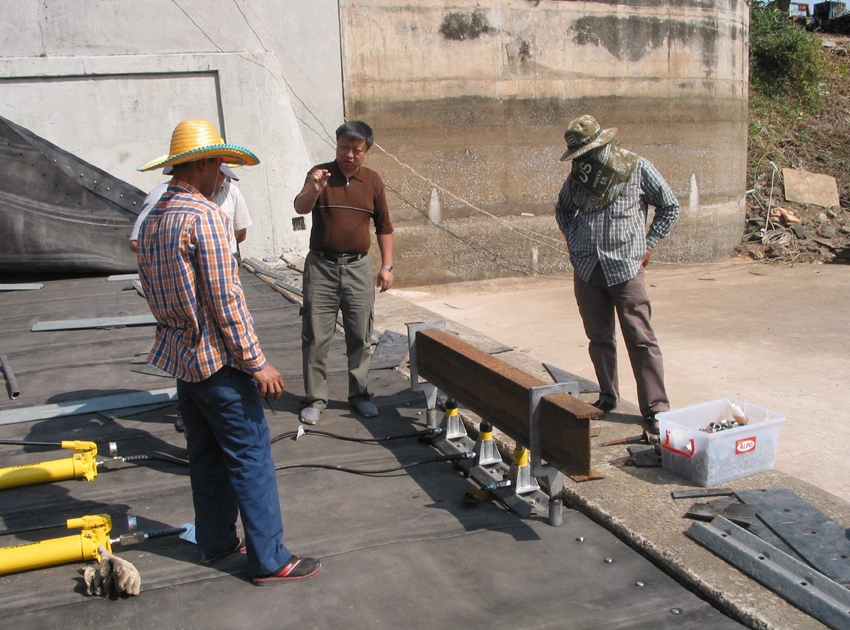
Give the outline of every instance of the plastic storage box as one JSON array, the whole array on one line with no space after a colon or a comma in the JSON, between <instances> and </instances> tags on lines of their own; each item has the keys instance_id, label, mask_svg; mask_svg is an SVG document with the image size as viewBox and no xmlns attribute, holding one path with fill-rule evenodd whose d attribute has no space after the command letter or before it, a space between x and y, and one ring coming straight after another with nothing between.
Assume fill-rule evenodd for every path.
<instances>
[{"instance_id":1,"label":"plastic storage box","mask_svg":"<svg viewBox=\"0 0 850 630\"><path fill-rule=\"evenodd\" d=\"M777 413L735 398L726 398L658 414L662 452L662 468L705 487L710 487L772 469L774 465L781 423L785 418ZM730 402L739 406L748 418L748 424L712 433L701 431L714 422L729 421L733 420Z\"/></svg>"}]
</instances>

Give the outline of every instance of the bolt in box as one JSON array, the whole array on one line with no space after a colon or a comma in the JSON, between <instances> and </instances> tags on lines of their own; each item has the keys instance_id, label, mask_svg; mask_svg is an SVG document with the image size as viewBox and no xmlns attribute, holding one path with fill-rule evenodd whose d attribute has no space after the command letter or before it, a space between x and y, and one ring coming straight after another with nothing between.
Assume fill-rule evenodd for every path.
<instances>
[{"instance_id":1,"label":"bolt in box","mask_svg":"<svg viewBox=\"0 0 850 630\"><path fill-rule=\"evenodd\" d=\"M710 487L772 469L774 465L781 423L785 418L775 412L735 398L725 398L658 414L662 452L662 468L704 487ZM709 433L703 430L713 423L729 422L733 421L731 402L741 408L748 419L748 424Z\"/></svg>"}]
</instances>

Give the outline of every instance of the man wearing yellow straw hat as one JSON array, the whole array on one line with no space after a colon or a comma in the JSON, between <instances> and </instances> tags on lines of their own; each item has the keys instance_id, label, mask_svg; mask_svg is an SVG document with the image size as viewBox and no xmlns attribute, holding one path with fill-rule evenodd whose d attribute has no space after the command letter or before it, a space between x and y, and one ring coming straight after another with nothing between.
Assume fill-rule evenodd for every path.
<instances>
[{"instance_id":1,"label":"man wearing yellow straw hat","mask_svg":"<svg viewBox=\"0 0 850 630\"><path fill-rule=\"evenodd\" d=\"M279 399L285 384L278 371L266 361L254 330L228 241L230 227L218 207L209 201L216 188L222 162L251 166L260 161L249 149L224 142L210 122L190 119L177 125L172 136L169 154L139 166L140 171L173 167L173 180L140 228L138 248L139 274L147 299L158 325L149 361L176 377L180 414L185 423L197 538L202 563L209 564L246 551L249 571L255 584L261 585L311 578L321 570L318 559L295 556L283 545L283 527L268 427L261 398ZM237 535L236 518L241 515L246 542Z\"/></svg>"}]
</instances>

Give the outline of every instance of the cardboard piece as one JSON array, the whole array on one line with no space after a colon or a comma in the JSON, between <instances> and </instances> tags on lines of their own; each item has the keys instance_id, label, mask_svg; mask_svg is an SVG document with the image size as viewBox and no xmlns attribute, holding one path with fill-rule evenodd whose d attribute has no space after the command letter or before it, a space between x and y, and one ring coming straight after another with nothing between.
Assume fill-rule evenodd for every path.
<instances>
[{"instance_id":1,"label":"cardboard piece","mask_svg":"<svg viewBox=\"0 0 850 630\"><path fill-rule=\"evenodd\" d=\"M806 172L785 167L782 172L785 188L785 200L793 202L816 205L821 207L830 208L840 204L839 195L836 180L831 176Z\"/></svg>"}]
</instances>

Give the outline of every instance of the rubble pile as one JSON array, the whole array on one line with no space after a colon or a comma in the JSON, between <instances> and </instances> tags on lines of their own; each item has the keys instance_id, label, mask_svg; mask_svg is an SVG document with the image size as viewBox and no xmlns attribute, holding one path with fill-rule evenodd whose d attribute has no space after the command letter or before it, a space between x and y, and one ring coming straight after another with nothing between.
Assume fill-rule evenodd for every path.
<instances>
[{"instance_id":1,"label":"rubble pile","mask_svg":"<svg viewBox=\"0 0 850 630\"><path fill-rule=\"evenodd\" d=\"M826 71L820 90L820 102L817 107L797 110L791 105L765 108L757 93L751 92L748 180L751 184L746 196L746 223L742 241L737 250L739 254L763 261L814 263L829 262L850 264L850 181L847 176L850 160L845 139L850 128L850 37L838 34L819 34ZM821 195L825 191L806 179L834 178L830 195ZM805 198L817 192L820 199ZM785 175L793 176L793 181L786 181Z\"/></svg>"},{"instance_id":2,"label":"rubble pile","mask_svg":"<svg viewBox=\"0 0 850 630\"><path fill-rule=\"evenodd\" d=\"M781 188L774 186L774 193L771 200L769 176L764 176L747 195L746 227L742 242L737 251L756 260L770 260L779 262L802 263L833 262L850 264L850 200L842 198L839 204L827 209L815 205L790 202L781 197Z\"/></svg>"}]
</instances>

